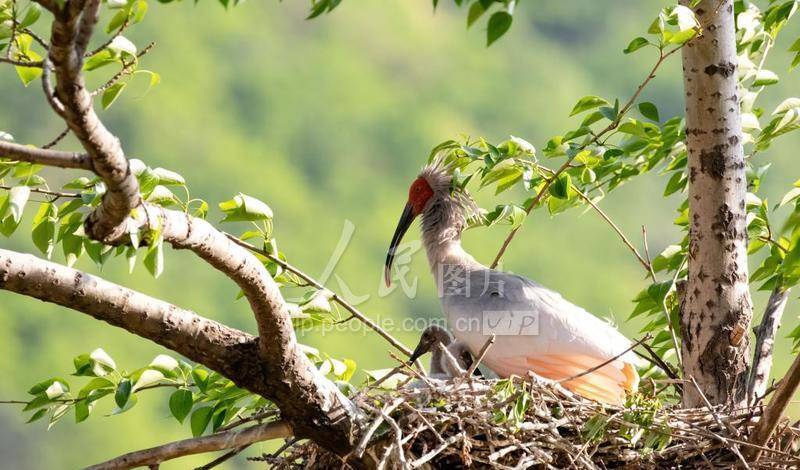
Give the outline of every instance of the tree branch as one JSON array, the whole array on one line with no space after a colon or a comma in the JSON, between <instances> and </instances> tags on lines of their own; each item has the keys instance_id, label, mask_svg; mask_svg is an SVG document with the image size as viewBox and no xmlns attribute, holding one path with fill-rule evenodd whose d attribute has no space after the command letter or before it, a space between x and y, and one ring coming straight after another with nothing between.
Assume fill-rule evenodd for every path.
<instances>
[{"instance_id":1,"label":"tree branch","mask_svg":"<svg viewBox=\"0 0 800 470\"><path fill-rule=\"evenodd\" d=\"M7 63L15 66L26 67L40 68L44 65L42 61L32 61L12 59L13 58L0 57L0 63Z\"/></svg>"},{"instance_id":2,"label":"tree branch","mask_svg":"<svg viewBox=\"0 0 800 470\"><path fill-rule=\"evenodd\" d=\"M407 356L411 356L412 351L402 343L357 309L334 292L332 292L331 299L340 305L352 315L382 337L393 346ZM266 257L280 266L284 269L294 274L313 287L320 290L327 289L314 279L296 267L264 250L256 247L249 243L230 234L225 234L228 238L238 245L251 251Z\"/></svg>"},{"instance_id":3,"label":"tree branch","mask_svg":"<svg viewBox=\"0 0 800 470\"><path fill-rule=\"evenodd\" d=\"M281 343L280 338L266 336L263 341L248 334L202 317L195 313L91 275L28 255L0 249L0 289L25 295L67 307L126 330L181 354L224 375L241 387L275 402L281 410L282 418L289 422L298 437L311 438L334 451L345 452L352 446L355 410L352 405L331 382L323 377L305 356L298 357L296 343L290 343L278 359L264 362L260 353L264 343L275 343L275 349Z\"/></svg>"},{"instance_id":4,"label":"tree branch","mask_svg":"<svg viewBox=\"0 0 800 470\"><path fill-rule=\"evenodd\" d=\"M800 355L798 355L787 373L781 381L769 404L764 409L761 418L751 436L750 442L756 446L764 446L777 426L792 398L800 385ZM761 449L751 447L748 451L748 457L757 460L761 453Z\"/></svg>"},{"instance_id":5,"label":"tree branch","mask_svg":"<svg viewBox=\"0 0 800 470\"><path fill-rule=\"evenodd\" d=\"M75 152L68 152L56 150L43 149L0 140L0 157L5 158L63 168L91 170L91 162L88 155Z\"/></svg>"},{"instance_id":6,"label":"tree branch","mask_svg":"<svg viewBox=\"0 0 800 470\"><path fill-rule=\"evenodd\" d=\"M150 465L156 465L168 460L190 455L217 451L240 447L263 441L292 436L291 428L283 421L257 425L246 429L214 434L207 436L176 441L163 445L129 453L96 465L89 466L84 470L118 470Z\"/></svg>"},{"instance_id":7,"label":"tree branch","mask_svg":"<svg viewBox=\"0 0 800 470\"><path fill-rule=\"evenodd\" d=\"M311 438L330 450L343 454L351 448L358 423L358 411L333 383L325 378L298 347L291 320L291 313L276 284L257 257L235 244L204 220L142 202L138 182L130 167L119 141L102 123L92 107L92 95L86 88L82 69L84 52L97 19L98 0L73 0L66 5L65 11L56 15L53 23L49 56L57 76L55 95L64 107L64 120L81 143L91 160L93 170L105 183L107 190L100 205L89 215L84 224L86 235L105 244L124 244L132 225L147 235L150 228L158 228L164 240L177 249L188 249L234 281L243 291L256 318L259 332L258 346L251 359L259 364L260 372L254 379L268 386L268 390L255 391L273 400L299 437ZM136 208L138 215L133 219L128 218Z\"/></svg>"},{"instance_id":8,"label":"tree branch","mask_svg":"<svg viewBox=\"0 0 800 470\"><path fill-rule=\"evenodd\" d=\"M772 291L760 324L755 330L756 341L753 362L748 383L748 397L754 405L765 393L773 361L773 352L774 342L789 295L790 290L778 287Z\"/></svg>"},{"instance_id":9,"label":"tree branch","mask_svg":"<svg viewBox=\"0 0 800 470\"><path fill-rule=\"evenodd\" d=\"M89 0L84 11L82 2L70 2L65 12L55 15L52 30L49 58L58 77L55 94L64 107L64 118L70 129L80 141L93 163L93 169L105 182L107 191L103 198L103 203L94 210L87 220L85 226L87 234L98 241L110 242L125 234L124 222L132 210L141 204L138 182L130 170L119 140L104 126L93 109L91 96L85 85L85 79L82 73L83 53L96 21L98 0Z\"/></svg>"}]
</instances>

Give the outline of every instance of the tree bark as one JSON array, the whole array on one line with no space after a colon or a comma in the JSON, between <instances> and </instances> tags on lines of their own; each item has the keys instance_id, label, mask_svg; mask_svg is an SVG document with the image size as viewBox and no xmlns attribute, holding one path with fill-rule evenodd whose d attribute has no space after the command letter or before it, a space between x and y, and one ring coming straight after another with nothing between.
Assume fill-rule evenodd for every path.
<instances>
[{"instance_id":1,"label":"tree bark","mask_svg":"<svg viewBox=\"0 0 800 470\"><path fill-rule=\"evenodd\" d=\"M202 317L192 312L83 272L28 255L0 249L0 289L25 295L67 307L126 330L179 353L224 375L241 387L275 402L281 411L281 416L289 422L296 436L311 439L334 452L345 453L353 447L358 429L358 413L353 404L303 356L298 356L293 334L289 345L279 337L256 337ZM275 360L263 360L261 353L265 341L271 348L286 347L285 351Z\"/></svg>"},{"instance_id":2,"label":"tree bark","mask_svg":"<svg viewBox=\"0 0 800 470\"><path fill-rule=\"evenodd\" d=\"M101 178L107 187L102 201L85 220L84 228L88 237L106 244L126 243L130 222L138 223L141 230L158 226L166 242L179 249L190 249L210 265L224 273L242 289L251 306L259 328L259 338L250 360L259 365L245 387L275 402L298 436L311 438L334 452L343 453L349 450L358 427L358 411L333 383L325 378L298 347L288 307L278 287L261 262L251 253L235 244L204 220L143 203L138 184L118 138L104 126L93 108L92 95L87 88L82 70L84 54L98 19L100 0L73 0L62 4L55 11L48 57L44 66L51 62L56 75L55 97L62 106L61 115L88 155L91 170ZM16 291L51 301L46 291L27 292L20 286ZM86 313L92 305L70 305L55 301ZM46 285L53 278L43 273L41 283ZM76 277L73 289L86 288ZM246 379L225 374L239 384ZM145 307L138 313L146 317L150 314ZM134 209L138 210L134 221L131 217ZM42 266L31 262L31 269ZM187 356L211 367L207 362ZM37 0L47 7L50 2ZM114 302L105 308L116 308Z\"/></svg>"},{"instance_id":3,"label":"tree bark","mask_svg":"<svg viewBox=\"0 0 800 470\"><path fill-rule=\"evenodd\" d=\"M683 372L685 378L693 377L711 404L745 405L749 359L749 328L752 316L752 305L748 288L747 237L745 222L746 179L737 88L737 62L733 5L733 0L704 0L694 8L698 19L704 26L701 35L682 48L685 95L689 182L689 251L687 293L681 320ZM688 387L683 398L684 407L701 406L703 402L697 391ZM690 0L682 0L681 4L688 5Z\"/></svg>"},{"instance_id":4,"label":"tree bark","mask_svg":"<svg viewBox=\"0 0 800 470\"><path fill-rule=\"evenodd\" d=\"M201 437L186 439L125 454L105 462L87 467L83 470L120 470L159 464L180 457L246 446L258 442L291 436L291 429L283 422L272 422L254 426L240 430L234 430Z\"/></svg>"},{"instance_id":5,"label":"tree bark","mask_svg":"<svg viewBox=\"0 0 800 470\"><path fill-rule=\"evenodd\" d=\"M773 362L774 342L789 295L790 289L776 287L771 294L760 324L755 330L756 342L754 350L754 357L748 385L748 398L752 404L756 402L765 395Z\"/></svg>"}]
</instances>

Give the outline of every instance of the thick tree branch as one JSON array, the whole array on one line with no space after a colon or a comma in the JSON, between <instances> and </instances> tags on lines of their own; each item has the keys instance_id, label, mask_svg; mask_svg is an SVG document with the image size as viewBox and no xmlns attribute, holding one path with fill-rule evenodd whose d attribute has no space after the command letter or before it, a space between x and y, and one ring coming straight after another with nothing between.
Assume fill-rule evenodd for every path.
<instances>
[{"instance_id":1,"label":"thick tree branch","mask_svg":"<svg viewBox=\"0 0 800 470\"><path fill-rule=\"evenodd\" d=\"M334 451L345 452L352 446L353 421L354 411L351 403L303 356L298 357L296 344L289 344L281 355L284 360L262 362L263 343L281 344L280 337L266 337L261 341L253 336L199 316L192 312L91 275L28 255L0 249L0 289L25 295L73 309L131 332L181 354L224 375L241 387L275 402L281 410L282 417L290 423L297 436L311 438Z\"/></svg>"},{"instance_id":2,"label":"thick tree branch","mask_svg":"<svg viewBox=\"0 0 800 470\"><path fill-rule=\"evenodd\" d=\"M0 158L5 158L22 161L63 168L91 170L91 161L88 155L75 152L70 152L55 150L43 149L0 140Z\"/></svg>"},{"instance_id":3,"label":"thick tree branch","mask_svg":"<svg viewBox=\"0 0 800 470\"><path fill-rule=\"evenodd\" d=\"M205 221L193 218L184 213L142 203L138 182L130 167L119 141L102 123L93 109L91 93L86 89L82 68L85 49L97 19L98 0L73 0L67 4L64 11L56 15L53 23L49 56L57 76L55 95L64 108L64 119L91 159L93 171L104 181L107 189L102 202L87 218L84 225L86 234L91 238L107 244L122 244L131 228L131 219L143 233L158 227L163 239L177 249L189 249L231 279L241 288L249 302L257 321L259 332L258 349L251 360L260 362L260 380L269 383L269 391L260 392L275 402L298 436L311 438L332 451L343 453L351 447L357 425L357 410L332 382L326 379L298 348L291 320L291 313L276 284L257 257L235 244ZM130 219L135 210L136 218Z\"/></svg>"},{"instance_id":4,"label":"thick tree branch","mask_svg":"<svg viewBox=\"0 0 800 470\"><path fill-rule=\"evenodd\" d=\"M257 339L251 335L199 316L195 313L91 275L26 254L0 249L0 289L32 297L78 311L152 341L217 371L256 393L265 391L252 377L258 375L261 369L257 362L248 356L257 351Z\"/></svg>"},{"instance_id":5,"label":"thick tree branch","mask_svg":"<svg viewBox=\"0 0 800 470\"><path fill-rule=\"evenodd\" d=\"M94 170L103 180L108 188L102 203L86 220L86 233L98 241L112 241L122 236L126 230L124 222L132 210L141 204L138 182L132 173L119 141L100 121L92 106L91 94L86 89L84 76L81 72L83 64L83 53L91 35L96 20L98 0L89 0L84 9L82 1L69 2L65 11L55 15L52 30L49 57L57 76L55 95L64 108L64 118L71 131L75 134L92 160Z\"/></svg>"},{"instance_id":6,"label":"thick tree branch","mask_svg":"<svg viewBox=\"0 0 800 470\"><path fill-rule=\"evenodd\" d=\"M237 430L219 433L197 438L192 438L173 442L163 445L129 453L102 463L88 467L84 470L118 470L159 464L165 461L185 456L236 448L259 442L292 436L291 428L283 421L262 424L241 430Z\"/></svg>"},{"instance_id":7,"label":"thick tree branch","mask_svg":"<svg viewBox=\"0 0 800 470\"><path fill-rule=\"evenodd\" d=\"M748 396L753 404L765 394L773 361L773 354L774 342L789 295L789 289L777 288L770 295L761 323L755 330L756 342L753 361L748 384Z\"/></svg>"},{"instance_id":8,"label":"thick tree branch","mask_svg":"<svg viewBox=\"0 0 800 470\"><path fill-rule=\"evenodd\" d=\"M206 221L192 217L183 212L165 209L159 206L145 204L140 211L145 217L139 220L142 230L151 227L159 227L164 240L177 249L188 249L235 282L245 295L255 316L259 332L259 355L269 376L275 377L281 386L274 386L273 398L286 417L300 416L308 428L304 428L295 421L290 421L297 433L311 432L318 433L326 422L329 432L335 429L343 441L336 450L344 450L355 431L354 425L357 420L357 411L335 385L322 376L298 347L289 309L278 287L262 263L246 249L238 245ZM321 441L323 446L332 437L328 436Z\"/></svg>"}]
</instances>

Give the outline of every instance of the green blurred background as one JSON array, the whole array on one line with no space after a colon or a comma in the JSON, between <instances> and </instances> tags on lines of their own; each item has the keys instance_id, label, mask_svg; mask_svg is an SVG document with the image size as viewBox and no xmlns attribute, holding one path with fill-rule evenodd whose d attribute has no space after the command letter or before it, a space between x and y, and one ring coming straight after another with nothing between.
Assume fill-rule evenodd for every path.
<instances>
[{"instance_id":1,"label":"green blurred background","mask_svg":"<svg viewBox=\"0 0 800 470\"><path fill-rule=\"evenodd\" d=\"M374 318L426 318L441 315L423 252L415 254L408 280L419 277L413 299L398 288L388 295L380 289L384 254L409 185L434 144L462 134L500 140L512 133L542 147L547 139L577 124L566 116L577 99L588 94L627 99L655 61L649 49L627 57L621 52L631 38L642 34L665 1L522 2L510 32L490 49L485 49L485 19L466 31L466 12L445 4L434 14L429 0L344 1L332 14L306 22L307 2L248 2L226 12L214 1L151 4L147 18L128 36L141 46L153 39L158 46L143 59L143 67L160 72L163 81L142 100L129 91L102 117L122 141L128 155L183 173L195 195L212 203L211 221L222 219L215 205L240 191L262 199L273 207L278 244L293 263L315 276L321 275L348 222L356 229L334 271L353 294L370 298L358 307ZM611 318L631 337L641 325L625 323L634 296L644 285L642 268L597 215L572 210L553 219L541 211L530 218L506 255L505 268L532 277L600 316ZM74 356L103 346L122 367L133 368L146 363L163 349L77 313L0 291L0 399L23 399L30 384L48 377L70 373ZM138 448L188 436L189 431L168 415L166 393L152 392L127 414L109 419L101 405L87 422L77 425L66 419L47 432L45 422L28 425L17 407L0 406L0 467L19 469L76 468ZM168 252L166 272L155 281L140 267L128 277L123 259L110 262L101 275L248 331L255 331L253 319L233 284L188 253ZM653 254L680 237L671 223L681 196L662 199L663 180L649 174L616 191L601 204L637 245L642 224L647 225ZM0 69L0 127L21 142L44 143L63 128L47 109L38 85L23 90L11 66ZM356 361L361 369L392 367L388 345L375 335L360 332L304 335L301 341ZM775 162L763 186L763 195L778 200L800 173L797 159L798 137L789 135L759 158ZM642 97L659 105L662 118L682 112L680 65L677 55L666 65ZM778 45L767 67L781 74L783 82L766 90L762 104L768 111L797 88L797 75L788 73L787 42L797 36L795 26ZM501 226L466 234L465 245L479 259L488 263L508 230ZM1 246L29 252L36 251L22 230ZM776 349L778 374L787 368L791 345L782 338ZM210 460L209 456L178 461L161 468L190 468ZM797 323L794 300L785 314L784 333ZM417 331L394 331L407 345L415 342ZM344 287L332 276L327 286L341 292ZM97 272L89 260L81 260L78 267ZM759 317L765 298L760 293L755 298ZM488 194L478 196L487 206L494 203ZM272 446L254 446L249 456ZM225 468L247 465L242 458ZM77 148L74 140L60 147Z\"/></svg>"}]
</instances>

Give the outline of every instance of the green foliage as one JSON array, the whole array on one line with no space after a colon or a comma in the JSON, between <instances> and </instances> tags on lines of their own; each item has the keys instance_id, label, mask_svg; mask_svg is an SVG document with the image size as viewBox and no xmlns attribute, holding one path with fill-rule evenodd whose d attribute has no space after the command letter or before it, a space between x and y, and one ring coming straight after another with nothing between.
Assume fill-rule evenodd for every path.
<instances>
[{"instance_id":1,"label":"green foliage","mask_svg":"<svg viewBox=\"0 0 800 470\"><path fill-rule=\"evenodd\" d=\"M486 42L487 48L507 33L511 28L513 21L513 14L518 0L454 0L454 4L458 6L467 8L467 27L470 27L478 21L483 15L488 14L489 18L486 24ZM438 6L439 0L433 0L433 6L435 10Z\"/></svg>"},{"instance_id":2,"label":"green foliage","mask_svg":"<svg viewBox=\"0 0 800 470\"><path fill-rule=\"evenodd\" d=\"M620 99L590 95L580 99L571 110L576 124L542 143L539 161L533 144L516 137L494 144L485 139L448 140L434 149L430 156L456 162L455 185L488 188L508 199L471 221L473 226L506 225L515 230L526 220L527 211L546 207L551 216L576 208L586 209L633 178L652 171L664 176L664 195L683 194L687 186L685 136L681 117L661 116L665 112L649 102L637 102L631 107L620 106ZM52 378L30 389L32 398L26 407L31 422L48 417L52 425L73 409L77 423L90 418L96 402L115 406L114 414L125 413L156 389L170 390L165 406L178 423L185 423L194 435L216 430L239 419L274 408L271 404L240 389L211 370L163 356L132 372L122 371L106 353L99 350L75 358L75 379ZM800 101L790 97L775 109L763 131L758 121L766 116L754 103L761 92L779 81L775 73L763 68L763 59L793 9L792 2L773 2L763 13L751 3L736 2L742 87L748 91L741 101L750 152L748 182L753 193L748 200L748 231L751 237L750 251L765 256L751 278L765 289L794 286L798 279L800 205L800 186L789 191L777 207L755 195L768 167L751 157L768 149L775 138L797 130ZM61 186L72 195L63 196L49 186L36 165L0 159L0 183L9 188L0 190L0 231L8 237L18 229L26 210L32 215L31 236L35 247L50 258L58 247L70 266L85 255L101 268L110 258L122 258L134 266L139 253L147 270L156 277L164 271L165 245L157 229L142 234L132 227L128 247L109 247L85 238L81 224L102 199L106 188L99 180L80 177ZM242 224L241 236L265 251L259 258L283 288L301 292L292 300L293 322L299 331L315 331L342 319L329 291L310 288L279 265L287 259L274 238L272 208L258 199L241 193L218 205L226 223ZM656 333L652 344L660 357L675 360L671 331L677 332L677 289L686 275L686 237L671 245L652 260L653 271L663 279L646 284L636 297L632 316L647 319L643 331ZM104 30L116 38L87 60L83 69L93 77L111 77L122 72L121 78L104 89L100 100L104 109L115 103L135 76L146 77L151 88L160 81L158 73L138 68L141 49L119 32L143 20L149 4L142 0L106 3L114 13ZM177 209L205 218L210 207L205 200L191 198L184 177L174 171L149 167L135 158L130 167L139 180L143 199L153 204ZM663 9L646 33L629 41L624 53L658 51L662 54L691 40L697 33L696 19L682 6ZM456 5L466 7L468 27L485 21L488 46L506 34L513 23L515 1L454 0ZM635 424L625 438L657 450L669 435L649 427L660 404L637 396L627 421ZM497 412L496 420L518 425L530 405L529 395L509 381L499 381L495 393L514 400ZM308 353L320 370L347 390L356 363L308 348ZM30 35L20 33L7 46L16 60L40 60L43 53ZM313 0L309 19L331 11L341 3L337 0ZM15 15L24 26L40 22L38 8L27 8ZM16 70L25 85L39 77L41 69L20 66ZM769 219L777 208L790 213L784 226L776 230ZM586 431L589 439L604 433L606 418L597 418ZM2 22L11 17L8 9L0 8L0 44L10 36ZM688 219L686 204L681 202L675 224L685 229ZM800 39L790 49L798 53L793 65L800 62ZM381 371L365 371L373 380L382 377ZM800 341L800 327L791 334ZM239 2L220 0L225 7ZM146 216L137 210L135 219Z\"/></svg>"},{"instance_id":3,"label":"green foliage","mask_svg":"<svg viewBox=\"0 0 800 470\"><path fill-rule=\"evenodd\" d=\"M49 416L48 427L52 427L72 410L77 424L89 418L97 405L106 400L113 408L107 416L113 416L125 413L133 408L143 396L165 397L156 390L172 390L166 398L169 413L181 424L190 416L189 427L194 436L216 431L223 427L256 415L265 417L265 411L275 410L274 405L261 398L237 387L231 381L208 369L162 354L155 357L149 364L130 371L120 368L107 352L97 349L92 352L74 357L72 379L53 377L34 384L27 393L32 397L24 407L23 412L32 412L28 420L29 424ZM341 361L310 351L309 357L316 363L322 373L343 384L349 382L356 368L355 362L347 359Z\"/></svg>"}]
</instances>

